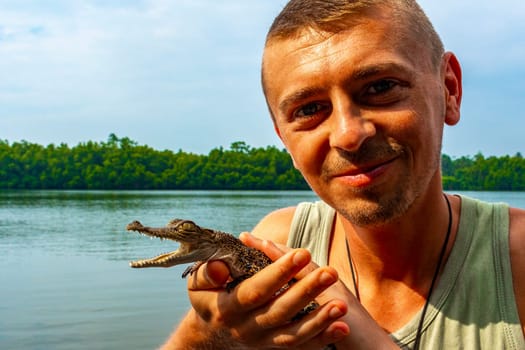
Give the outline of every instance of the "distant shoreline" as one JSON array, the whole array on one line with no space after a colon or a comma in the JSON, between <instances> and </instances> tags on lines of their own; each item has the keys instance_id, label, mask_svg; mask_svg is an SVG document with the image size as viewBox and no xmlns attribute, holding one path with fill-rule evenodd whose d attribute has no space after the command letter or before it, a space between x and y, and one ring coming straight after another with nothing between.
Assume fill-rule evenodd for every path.
<instances>
[{"instance_id":1,"label":"distant shoreline","mask_svg":"<svg viewBox=\"0 0 525 350\"><path fill-rule=\"evenodd\" d=\"M0 139L0 189L25 190L37 189L62 190L288 190L309 190L308 185L294 166L286 150L273 146L254 148L241 141L233 142L228 150L221 147L213 149L206 155L187 153L181 150L175 152L167 150L159 151L145 145L140 145L127 137L119 138L112 133L106 142L89 141L72 147L65 144L44 146L24 141L11 143ZM453 191L525 191L525 160L519 152L512 156L485 156L481 154L452 158L446 154L442 154L443 189Z\"/></svg>"}]
</instances>

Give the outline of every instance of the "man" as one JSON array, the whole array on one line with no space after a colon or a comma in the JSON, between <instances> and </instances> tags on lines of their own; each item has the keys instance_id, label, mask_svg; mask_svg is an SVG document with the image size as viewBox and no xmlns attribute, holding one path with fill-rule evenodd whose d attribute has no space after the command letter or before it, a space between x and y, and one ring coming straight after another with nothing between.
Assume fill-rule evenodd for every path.
<instances>
[{"instance_id":1,"label":"man","mask_svg":"<svg viewBox=\"0 0 525 350\"><path fill-rule=\"evenodd\" d=\"M166 344L165 349L271 349L278 348L319 349L331 343L339 349L391 349L400 348L524 349L525 293L525 211L487 204L463 197L444 195L441 186L440 157L443 126L459 122L462 89L460 66L454 54L444 51L440 39L417 4L410 0L292 0L276 19L267 37L262 66L263 87L276 130L301 173L323 202L279 210L270 214L260 222L250 235L242 235L243 242L262 250L274 260L273 264L227 293L222 287L229 275L223 262L210 262L187 282L193 307ZM299 321L289 321L314 297L322 306ZM275 292L293 276L300 280L287 291L275 297Z\"/></svg>"}]
</instances>

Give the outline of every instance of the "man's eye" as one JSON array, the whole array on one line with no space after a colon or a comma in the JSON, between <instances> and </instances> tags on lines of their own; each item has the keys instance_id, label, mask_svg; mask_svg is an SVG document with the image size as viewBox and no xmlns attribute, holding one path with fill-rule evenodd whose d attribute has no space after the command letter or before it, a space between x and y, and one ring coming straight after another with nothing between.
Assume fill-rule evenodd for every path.
<instances>
[{"instance_id":1,"label":"man's eye","mask_svg":"<svg viewBox=\"0 0 525 350\"><path fill-rule=\"evenodd\" d=\"M397 82L393 80L380 80L368 86L366 93L369 94L373 95L380 94L387 92L393 88L394 87L398 85L398 82Z\"/></svg>"},{"instance_id":2,"label":"man's eye","mask_svg":"<svg viewBox=\"0 0 525 350\"><path fill-rule=\"evenodd\" d=\"M296 117L303 118L312 116L326 109L327 107L326 105L319 103L310 103L300 108L294 113Z\"/></svg>"}]
</instances>

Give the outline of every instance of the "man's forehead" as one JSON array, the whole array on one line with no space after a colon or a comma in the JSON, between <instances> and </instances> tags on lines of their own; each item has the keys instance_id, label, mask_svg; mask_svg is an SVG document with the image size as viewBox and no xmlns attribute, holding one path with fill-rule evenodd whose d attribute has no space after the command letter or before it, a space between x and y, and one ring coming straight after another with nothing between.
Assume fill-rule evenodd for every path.
<instances>
[{"instance_id":1,"label":"man's forehead","mask_svg":"<svg viewBox=\"0 0 525 350\"><path fill-rule=\"evenodd\" d=\"M318 59L324 55L337 55L352 56L367 55L372 53L376 55L380 52L388 52L402 56L409 60L426 60L424 52L426 51L430 60L430 51L425 42L418 40L416 35L407 31L399 22L377 14L372 16L361 16L359 22L354 22L346 29L336 32L324 31L310 27L301 29L291 38L276 38L268 41L263 54L263 79L264 71L275 63L279 65L288 63L288 58L296 63L300 61L305 62Z\"/></svg>"},{"instance_id":2,"label":"man's forehead","mask_svg":"<svg viewBox=\"0 0 525 350\"><path fill-rule=\"evenodd\" d=\"M402 42L391 35L392 31L395 31L390 21L380 21L374 18L364 18L358 23L352 23L352 26L337 32L329 31L325 31L310 27L301 29L293 37L269 40L265 48L263 58L263 66L275 60L282 60L288 58L294 58L295 61L300 60L306 62L327 55L336 55L340 53L351 55L362 51L367 50L371 47L378 48L393 48L398 40L400 45L406 45L406 39Z\"/></svg>"},{"instance_id":3,"label":"man's forehead","mask_svg":"<svg viewBox=\"0 0 525 350\"><path fill-rule=\"evenodd\" d=\"M315 45L328 39L339 34L348 33L348 35L364 25L374 23L374 27L384 28L387 33L404 33L408 32L405 21L401 21L393 15L392 9L384 6L375 5L360 12L344 18L340 18L334 23L329 22L321 24L314 24L301 26L290 32L285 36L274 36L270 35L267 39L265 49L269 49L273 46L285 43L289 47L295 46L300 47L306 47L309 45ZM289 45L290 41L294 45Z\"/></svg>"},{"instance_id":4,"label":"man's forehead","mask_svg":"<svg viewBox=\"0 0 525 350\"><path fill-rule=\"evenodd\" d=\"M298 53L307 49L311 49L318 46L333 37L336 34L317 30L309 27L310 28L304 28L298 32L293 37L276 39L268 42L264 51L264 57L268 57L292 55Z\"/></svg>"}]
</instances>

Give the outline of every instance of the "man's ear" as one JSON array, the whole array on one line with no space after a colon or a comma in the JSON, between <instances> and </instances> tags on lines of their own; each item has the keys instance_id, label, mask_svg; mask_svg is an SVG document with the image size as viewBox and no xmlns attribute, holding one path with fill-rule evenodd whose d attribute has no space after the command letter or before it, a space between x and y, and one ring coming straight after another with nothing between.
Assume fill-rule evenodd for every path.
<instances>
[{"instance_id":1,"label":"man's ear","mask_svg":"<svg viewBox=\"0 0 525 350\"><path fill-rule=\"evenodd\" d=\"M454 125L458 123L460 119L460 108L462 96L462 74L459 62L456 56L450 52L446 52L443 57L443 67L446 109L445 123L449 125Z\"/></svg>"}]
</instances>

